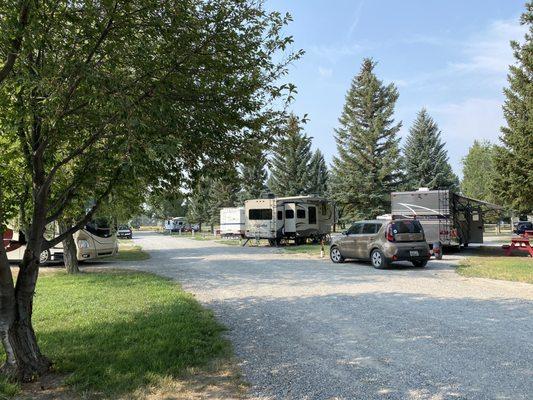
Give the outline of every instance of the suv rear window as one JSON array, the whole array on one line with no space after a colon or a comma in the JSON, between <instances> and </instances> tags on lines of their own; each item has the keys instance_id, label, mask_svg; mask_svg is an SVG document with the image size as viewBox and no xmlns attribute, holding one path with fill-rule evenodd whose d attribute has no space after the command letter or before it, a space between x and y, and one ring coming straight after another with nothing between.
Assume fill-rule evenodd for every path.
<instances>
[{"instance_id":1,"label":"suv rear window","mask_svg":"<svg viewBox=\"0 0 533 400\"><path fill-rule=\"evenodd\" d=\"M423 233L423 229L419 221L415 220L410 221L396 221L391 223L392 234L417 233Z\"/></svg>"}]
</instances>

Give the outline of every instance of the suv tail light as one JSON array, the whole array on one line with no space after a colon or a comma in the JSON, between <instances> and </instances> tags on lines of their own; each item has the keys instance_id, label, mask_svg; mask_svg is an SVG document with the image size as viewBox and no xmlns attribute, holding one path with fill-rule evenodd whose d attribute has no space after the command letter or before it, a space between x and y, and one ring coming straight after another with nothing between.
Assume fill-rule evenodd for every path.
<instances>
[{"instance_id":1,"label":"suv tail light","mask_svg":"<svg viewBox=\"0 0 533 400\"><path fill-rule=\"evenodd\" d=\"M394 235L392 233L392 227L393 226L389 225L386 230L386 239L390 242L394 242L395 240Z\"/></svg>"}]
</instances>

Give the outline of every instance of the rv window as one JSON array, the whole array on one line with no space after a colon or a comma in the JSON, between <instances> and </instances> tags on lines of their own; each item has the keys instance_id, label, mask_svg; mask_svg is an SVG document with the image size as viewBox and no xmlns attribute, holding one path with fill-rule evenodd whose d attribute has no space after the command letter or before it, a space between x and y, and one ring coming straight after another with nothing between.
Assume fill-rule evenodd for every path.
<instances>
[{"instance_id":1,"label":"rv window","mask_svg":"<svg viewBox=\"0 0 533 400\"><path fill-rule=\"evenodd\" d=\"M93 221L91 221L85 226L85 230L94 235L100 237L106 238L112 236L111 228L107 227L104 223L103 226L99 226L97 222Z\"/></svg>"},{"instance_id":2,"label":"rv window","mask_svg":"<svg viewBox=\"0 0 533 400\"><path fill-rule=\"evenodd\" d=\"M309 214L309 224L316 224L317 220L317 218L316 207L310 207L308 208Z\"/></svg>"},{"instance_id":3,"label":"rv window","mask_svg":"<svg viewBox=\"0 0 533 400\"><path fill-rule=\"evenodd\" d=\"M272 220L272 210L270 209L250 209L249 212L249 219L252 220Z\"/></svg>"},{"instance_id":4,"label":"rv window","mask_svg":"<svg viewBox=\"0 0 533 400\"><path fill-rule=\"evenodd\" d=\"M298 209L297 212L297 218L300 219L304 219L306 218L306 214L305 210L301 209Z\"/></svg>"},{"instance_id":5,"label":"rv window","mask_svg":"<svg viewBox=\"0 0 533 400\"><path fill-rule=\"evenodd\" d=\"M283 212L281 211L277 211L277 220L282 220L283 218Z\"/></svg>"},{"instance_id":6,"label":"rv window","mask_svg":"<svg viewBox=\"0 0 533 400\"><path fill-rule=\"evenodd\" d=\"M290 210L285 210L285 218L288 219L293 219L294 217L294 211L289 209Z\"/></svg>"}]
</instances>

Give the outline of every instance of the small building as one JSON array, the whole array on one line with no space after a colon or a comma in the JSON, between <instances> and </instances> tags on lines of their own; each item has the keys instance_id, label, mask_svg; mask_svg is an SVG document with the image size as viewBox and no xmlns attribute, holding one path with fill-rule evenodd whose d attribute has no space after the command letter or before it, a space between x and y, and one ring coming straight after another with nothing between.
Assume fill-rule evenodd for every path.
<instances>
[{"instance_id":1,"label":"small building","mask_svg":"<svg viewBox=\"0 0 533 400\"><path fill-rule=\"evenodd\" d=\"M310 196L283 197L247 200L245 204L245 234L246 238L268 239L271 245L279 244L284 238L293 240L298 244L302 244L308 239L318 241L329 236L336 221L336 212L334 203L324 197Z\"/></svg>"}]
</instances>

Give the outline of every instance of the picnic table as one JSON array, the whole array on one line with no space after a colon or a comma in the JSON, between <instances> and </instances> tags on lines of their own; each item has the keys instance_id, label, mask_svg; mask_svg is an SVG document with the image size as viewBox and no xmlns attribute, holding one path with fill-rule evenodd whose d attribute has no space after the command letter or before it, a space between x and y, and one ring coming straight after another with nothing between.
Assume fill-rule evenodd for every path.
<instances>
[{"instance_id":1,"label":"picnic table","mask_svg":"<svg viewBox=\"0 0 533 400\"><path fill-rule=\"evenodd\" d=\"M0 230L0 237L2 237L2 239L3 245L7 253L8 252L12 251L22 246L23 245L19 241L13 240L13 231L10 229L5 230L7 231L1 232Z\"/></svg>"},{"instance_id":2,"label":"picnic table","mask_svg":"<svg viewBox=\"0 0 533 400\"><path fill-rule=\"evenodd\" d=\"M516 237L511 238L511 244L502 246L505 250L506 256L510 256L513 250L523 251L529 253L530 257L533 257L533 249L532 245L533 239L533 230L526 230L523 235Z\"/></svg>"}]
</instances>

